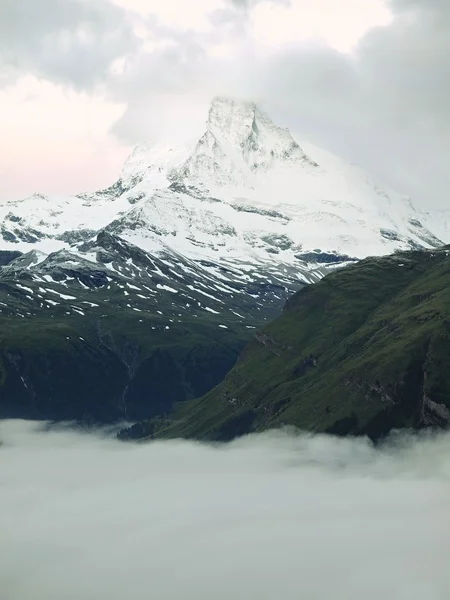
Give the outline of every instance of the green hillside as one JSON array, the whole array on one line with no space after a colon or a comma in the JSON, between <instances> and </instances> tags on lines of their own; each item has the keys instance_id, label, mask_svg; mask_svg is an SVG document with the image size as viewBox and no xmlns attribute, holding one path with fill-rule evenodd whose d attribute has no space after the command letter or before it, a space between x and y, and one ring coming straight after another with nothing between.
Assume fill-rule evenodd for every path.
<instances>
[{"instance_id":1,"label":"green hillside","mask_svg":"<svg viewBox=\"0 0 450 600\"><path fill-rule=\"evenodd\" d=\"M371 258L330 274L318 283L305 288L291 298L286 305L282 316L263 329L245 349L236 365L220 385L201 398L180 404L163 419L138 424L130 431L125 431L121 437L171 437L178 436L217 440L226 440L245 433L288 424L308 430L341 434L367 434L375 439L396 427L444 426L450 421L450 249L435 251L414 251L381 258Z\"/></svg>"}]
</instances>

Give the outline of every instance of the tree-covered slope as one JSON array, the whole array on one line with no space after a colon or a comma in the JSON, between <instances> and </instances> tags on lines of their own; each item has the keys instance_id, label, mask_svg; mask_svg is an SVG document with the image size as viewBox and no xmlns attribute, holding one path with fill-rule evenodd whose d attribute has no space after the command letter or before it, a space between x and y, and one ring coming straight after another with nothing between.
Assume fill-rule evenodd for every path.
<instances>
[{"instance_id":1,"label":"tree-covered slope","mask_svg":"<svg viewBox=\"0 0 450 600\"><path fill-rule=\"evenodd\" d=\"M450 420L450 251L445 248L437 251L413 251L380 258L370 258L326 276L322 281L301 290L287 302L282 316L260 331L242 353L238 362L221 384L202 398L179 406L163 421L140 424L128 434L134 435L183 436L211 439L228 439L243 433L288 424L312 431L324 431L342 434L367 434L375 438L396 427L418 427L426 425L446 425Z\"/></svg>"}]
</instances>

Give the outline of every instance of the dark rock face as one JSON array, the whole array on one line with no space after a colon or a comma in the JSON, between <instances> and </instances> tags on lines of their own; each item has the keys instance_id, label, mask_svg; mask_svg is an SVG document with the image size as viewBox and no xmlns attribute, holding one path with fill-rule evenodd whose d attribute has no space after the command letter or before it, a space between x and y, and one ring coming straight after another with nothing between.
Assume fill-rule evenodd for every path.
<instances>
[{"instance_id":1,"label":"dark rock face","mask_svg":"<svg viewBox=\"0 0 450 600\"><path fill-rule=\"evenodd\" d=\"M5 266L9 264L14 260L18 258L22 255L22 253L18 251L0 251L0 267Z\"/></svg>"},{"instance_id":2,"label":"dark rock face","mask_svg":"<svg viewBox=\"0 0 450 600\"><path fill-rule=\"evenodd\" d=\"M151 417L165 414L172 408L174 403L184 401L186 392L183 385L178 363L171 353L158 349L140 365L135 375L124 392L124 401L127 417L133 420L144 418L143 415L148 415L150 406Z\"/></svg>"},{"instance_id":3,"label":"dark rock face","mask_svg":"<svg viewBox=\"0 0 450 600\"><path fill-rule=\"evenodd\" d=\"M82 242L87 241L92 238L96 234L95 230L85 229L79 230L67 231L57 237L56 239L63 241L70 244L76 244Z\"/></svg>"},{"instance_id":4,"label":"dark rock face","mask_svg":"<svg viewBox=\"0 0 450 600\"><path fill-rule=\"evenodd\" d=\"M155 350L143 348L138 340L134 344L128 340L123 343L108 331L103 331L100 338L92 334L89 339L83 329L84 338L76 334L72 339L55 331L52 340L41 340L36 336L36 346L13 350L0 350L0 418L20 418L81 421L88 423L107 423L124 420L138 420L168 413L176 402L181 402L199 395L218 384L233 365L243 344L237 341L236 348L210 345L207 349L199 344L198 355L193 357L192 351L174 346ZM208 361L204 364L202 354L208 355ZM63 329L63 334L74 331ZM215 370L210 368L216 362Z\"/></svg>"},{"instance_id":5,"label":"dark rock face","mask_svg":"<svg viewBox=\"0 0 450 600\"><path fill-rule=\"evenodd\" d=\"M346 255L341 255L318 251L320 252L312 252L302 253L295 255L297 259L307 263L330 264L334 264L346 262L354 262L357 260Z\"/></svg>"},{"instance_id":6,"label":"dark rock face","mask_svg":"<svg viewBox=\"0 0 450 600\"><path fill-rule=\"evenodd\" d=\"M383 237L388 240L399 241L401 239L398 233L397 232L385 229L381 229L380 232L382 236Z\"/></svg>"},{"instance_id":7,"label":"dark rock face","mask_svg":"<svg viewBox=\"0 0 450 600\"><path fill-rule=\"evenodd\" d=\"M0 418L19 418L61 420L77 420L93 423L106 423L123 419L123 411L121 405L121 390L126 386L127 374L125 366L108 350L80 344L71 348L70 352L61 352L61 348L38 348L34 351L21 351L0 353L0 363L2 374L0 402Z\"/></svg>"},{"instance_id":8,"label":"dark rock face","mask_svg":"<svg viewBox=\"0 0 450 600\"><path fill-rule=\"evenodd\" d=\"M11 224L7 226L4 224L0 226L0 234L5 241L15 243L24 242L34 244L45 237L42 233L32 228L26 227L21 227L21 220L15 221L10 219Z\"/></svg>"},{"instance_id":9,"label":"dark rock face","mask_svg":"<svg viewBox=\"0 0 450 600\"><path fill-rule=\"evenodd\" d=\"M158 348L140 364L124 392L123 399L127 419L134 420L164 415L171 411L175 403L184 401L188 398L196 398L202 396L220 382L235 364L240 348L232 349L213 343L208 346L200 345L195 346L185 354L178 357L171 351Z\"/></svg>"}]
</instances>

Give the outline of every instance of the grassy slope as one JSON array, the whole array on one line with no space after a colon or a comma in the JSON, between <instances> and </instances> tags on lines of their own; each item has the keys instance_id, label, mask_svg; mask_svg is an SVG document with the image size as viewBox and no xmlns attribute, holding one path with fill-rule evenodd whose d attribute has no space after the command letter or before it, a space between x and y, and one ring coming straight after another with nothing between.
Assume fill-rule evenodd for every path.
<instances>
[{"instance_id":1,"label":"grassy slope","mask_svg":"<svg viewBox=\"0 0 450 600\"><path fill-rule=\"evenodd\" d=\"M309 430L342 433L365 433L377 437L394 427L441 421L437 415L426 412L430 401L440 404L445 414L450 405L450 260L447 250L433 252L410 252L382 258L370 259L329 275L319 283L302 290L289 301L282 316L266 327L244 351L238 363L219 386L200 399L179 405L170 420L148 425L146 431L163 437L182 436L216 439L227 439L241 433L284 424L292 424Z\"/></svg>"}]
</instances>

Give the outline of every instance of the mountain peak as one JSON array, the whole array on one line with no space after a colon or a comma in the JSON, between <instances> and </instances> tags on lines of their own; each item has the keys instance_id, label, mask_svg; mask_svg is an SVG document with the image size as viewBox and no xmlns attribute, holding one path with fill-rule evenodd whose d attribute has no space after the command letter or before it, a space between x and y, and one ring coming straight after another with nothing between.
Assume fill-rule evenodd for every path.
<instances>
[{"instance_id":1,"label":"mountain peak","mask_svg":"<svg viewBox=\"0 0 450 600\"><path fill-rule=\"evenodd\" d=\"M254 101L218 96L212 99L205 128L200 138L182 143L178 146L159 144L148 144L137 147L127 161L123 169L121 183L123 188L129 189L144 179L151 183L154 189L163 188L175 182L203 189L219 186L254 187L254 176L260 173L265 173L277 167L297 165L317 167L316 163L307 156L288 130L277 126L266 113L262 111Z\"/></svg>"},{"instance_id":2,"label":"mountain peak","mask_svg":"<svg viewBox=\"0 0 450 600\"><path fill-rule=\"evenodd\" d=\"M207 127L207 131L213 134L217 140L226 140L234 146L237 145L243 147L250 138L254 140L262 133L270 131L272 135L284 137L288 134L291 139L290 133L276 126L268 116L259 109L255 102L246 100L239 100L231 98L219 96L214 98L211 103L208 116Z\"/></svg>"},{"instance_id":3,"label":"mountain peak","mask_svg":"<svg viewBox=\"0 0 450 600\"><path fill-rule=\"evenodd\" d=\"M176 146L154 142L136 148L124 166L121 178L111 187L93 194L49 198L38 195L0 205L0 240L8 248L28 249L35 245L50 251L87 242L101 229L105 228L155 252L165 252L169 248L184 255L210 260L244 261L248 264L270 263L276 255L276 261L298 269L299 261L326 260L334 253L343 256L359 257L414 247L436 247L441 241L431 232L442 231L441 236L448 241L448 230L442 217L442 227L430 226L430 217L420 214L401 196L378 185L367 173L306 142L299 145L287 129L279 127L252 101L222 97L212 99L207 121L197 137Z\"/></svg>"},{"instance_id":4,"label":"mountain peak","mask_svg":"<svg viewBox=\"0 0 450 600\"><path fill-rule=\"evenodd\" d=\"M236 100L224 97L217 97L212 100L209 112L207 124L207 134L212 134L215 140L224 146L228 146L228 151L231 149L238 151L244 149L250 139L256 140L258 133L258 127L257 123L261 120L261 114L254 102ZM273 123L267 118L273 128Z\"/></svg>"},{"instance_id":5,"label":"mountain peak","mask_svg":"<svg viewBox=\"0 0 450 600\"><path fill-rule=\"evenodd\" d=\"M201 154L203 164L206 151L214 162L214 169L217 174L217 166L224 163L227 157L232 172L241 174L240 179L246 180L246 173L261 171L267 171L277 164L306 161L312 164L308 159L289 131L275 125L268 115L261 110L255 102L219 96L212 100L209 111L206 132L200 141L197 149ZM229 180L228 173L224 180Z\"/></svg>"},{"instance_id":6,"label":"mountain peak","mask_svg":"<svg viewBox=\"0 0 450 600\"><path fill-rule=\"evenodd\" d=\"M259 112L255 103L250 101L238 100L226 97L218 96L213 99L210 106L208 118L208 129L220 128L222 130L227 130L237 127L251 128L253 122L254 122L257 110Z\"/></svg>"}]
</instances>

